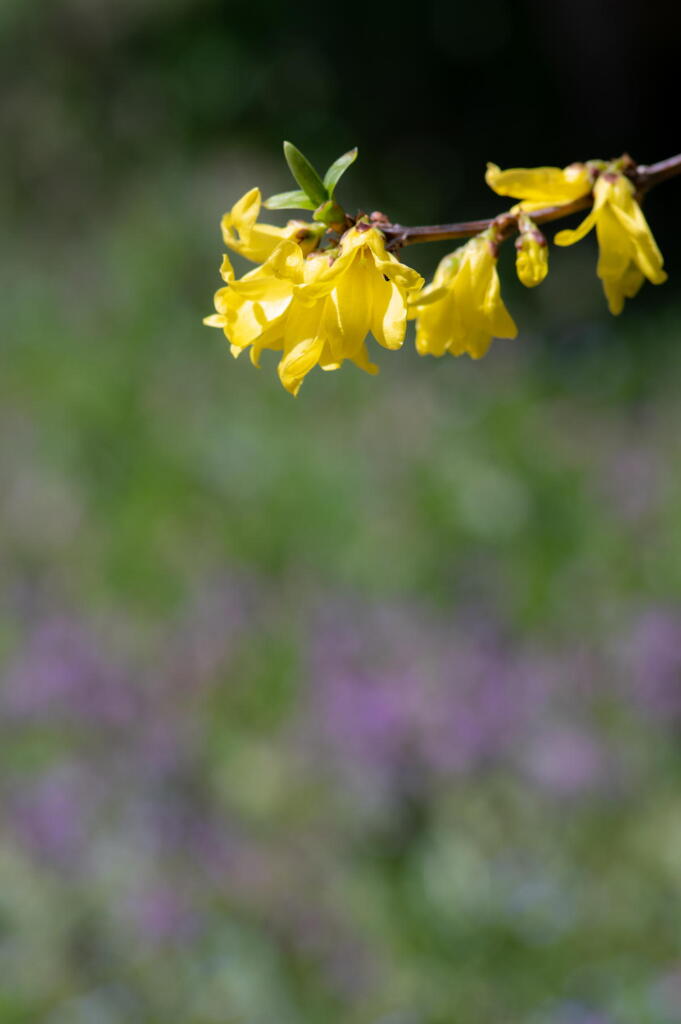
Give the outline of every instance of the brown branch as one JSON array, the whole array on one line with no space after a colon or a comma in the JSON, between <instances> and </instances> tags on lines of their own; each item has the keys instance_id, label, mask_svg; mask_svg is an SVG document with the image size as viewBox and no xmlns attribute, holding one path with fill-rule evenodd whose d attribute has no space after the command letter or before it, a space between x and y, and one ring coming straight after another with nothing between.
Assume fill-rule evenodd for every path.
<instances>
[{"instance_id":1,"label":"brown branch","mask_svg":"<svg viewBox=\"0 0 681 1024\"><path fill-rule=\"evenodd\" d=\"M681 154L675 156L649 166L641 165L637 168L636 180L639 187L644 191L664 181L681 173Z\"/></svg>"},{"instance_id":2,"label":"brown branch","mask_svg":"<svg viewBox=\"0 0 681 1024\"><path fill-rule=\"evenodd\" d=\"M503 213L496 217L442 225L406 227L398 224L384 223L377 224L384 235L391 249L423 242L470 238L496 224L499 230L499 240L509 236L516 227L516 218L513 214ZM636 185L638 192L642 195L656 185L674 176L681 174L681 154L648 166L632 164L632 169L628 173ZM530 214L532 220L539 224L562 218L586 209L592 205L593 197L589 194L570 203L545 207Z\"/></svg>"}]
</instances>

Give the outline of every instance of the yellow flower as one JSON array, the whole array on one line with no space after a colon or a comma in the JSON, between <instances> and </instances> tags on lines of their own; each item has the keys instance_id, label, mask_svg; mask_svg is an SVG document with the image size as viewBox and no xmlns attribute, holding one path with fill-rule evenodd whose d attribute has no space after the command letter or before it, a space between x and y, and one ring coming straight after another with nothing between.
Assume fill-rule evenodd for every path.
<instances>
[{"instance_id":1,"label":"yellow flower","mask_svg":"<svg viewBox=\"0 0 681 1024\"><path fill-rule=\"evenodd\" d=\"M617 170L609 170L599 177L594 187L594 205L588 215L576 229L560 231L555 237L555 243L562 246L574 244L595 227L599 245L598 275L601 280L611 313L617 315L622 311L625 298L632 298L639 290L645 277L654 284L661 284L668 278L663 269L663 259L635 196L634 184Z\"/></svg>"},{"instance_id":2,"label":"yellow flower","mask_svg":"<svg viewBox=\"0 0 681 1024\"><path fill-rule=\"evenodd\" d=\"M315 255L302 262L290 275L295 284L294 300L290 310L284 343L284 354L279 367L280 380L289 391L296 394L304 376L318 362L324 369L334 369L348 358L370 373L378 371L369 361L364 340L370 331L378 343L387 349L398 349L403 343L406 327L408 296L423 286L423 280L417 272L403 265L386 250L384 236L364 222L346 232L340 243L338 256Z\"/></svg>"},{"instance_id":3,"label":"yellow flower","mask_svg":"<svg viewBox=\"0 0 681 1024\"><path fill-rule=\"evenodd\" d=\"M589 164L575 163L562 169L557 167L515 168L502 171L496 164L488 163L485 177L488 185L499 195L510 196L522 200L518 207L529 212L548 206L566 204L589 194L592 187L592 177Z\"/></svg>"},{"instance_id":4,"label":"yellow flower","mask_svg":"<svg viewBox=\"0 0 681 1024\"><path fill-rule=\"evenodd\" d=\"M297 394L305 376L316 364L327 370L337 369L347 359L373 374L378 370L369 360L365 340L370 331L379 343L389 349L399 348L404 340L408 296L423 285L422 278L386 251L384 239L377 229L361 224L345 233L336 253L317 251L305 258L301 246L291 240L282 241L263 265L236 282L227 257L223 266L223 278L228 284L215 295L217 314L203 321L211 326L221 327L231 344L235 357L244 348L251 346L251 359L257 365L262 348L284 350L278 369L282 385L293 394Z\"/></svg>"},{"instance_id":5,"label":"yellow flower","mask_svg":"<svg viewBox=\"0 0 681 1024\"><path fill-rule=\"evenodd\" d=\"M232 208L230 212L223 215L221 222L222 233L225 244L234 251L254 262L262 263L269 257L283 239L296 239L306 251L310 251L317 243L322 227L295 220L289 221L285 228L257 222L261 206L261 194L259 188L253 188L242 197Z\"/></svg>"},{"instance_id":6,"label":"yellow flower","mask_svg":"<svg viewBox=\"0 0 681 1024\"><path fill-rule=\"evenodd\" d=\"M293 284L280 276L279 265L287 259L303 258L299 247L294 241L286 240L281 242L270 258L261 266L254 268L237 281L228 255L224 255L220 273L226 285L215 293L214 302L217 313L203 319L204 324L222 329L231 346L232 355L236 358L244 349L250 347L250 356L254 365L259 365L260 352L265 348L282 349L281 324L290 304L293 293Z\"/></svg>"},{"instance_id":7,"label":"yellow flower","mask_svg":"<svg viewBox=\"0 0 681 1024\"><path fill-rule=\"evenodd\" d=\"M442 260L437 269L432 283L419 294L413 304L414 314L417 318L416 348L419 354L441 356L447 351L454 355L466 353L476 359L485 355L494 337L514 338L517 334L517 328L502 300L497 269L497 246L489 232L484 232Z\"/></svg>"},{"instance_id":8,"label":"yellow flower","mask_svg":"<svg viewBox=\"0 0 681 1024\"><path fill-rule=\"evenodd\" d=\"M518 220L519 236L515 243L516 251L516 269L518 277L522 284L529 288L537 286L544 280L548 273L548 248L545 237L537 228L533 221L525 214L520 214Z\"/></svg>"}]
</instances>

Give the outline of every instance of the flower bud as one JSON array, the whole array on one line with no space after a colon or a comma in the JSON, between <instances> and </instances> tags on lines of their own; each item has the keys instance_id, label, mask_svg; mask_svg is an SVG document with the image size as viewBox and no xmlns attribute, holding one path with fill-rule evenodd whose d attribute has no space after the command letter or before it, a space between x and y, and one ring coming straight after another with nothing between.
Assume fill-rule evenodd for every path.
<instances>
[{"instance_id":1,"label":"flower bud","mask_svg":"<svg viewBox=\"0 0 681 1024\"><path fill-rule=\"evenodd\" d=\"M548 272L548 247L545 237L528 216L521 216L518 223L519 229L519 236L515 243L516 251L516 269L518 277L522 284L529 288L539 285L545 278Z\"/></svg>"}]
</instances>

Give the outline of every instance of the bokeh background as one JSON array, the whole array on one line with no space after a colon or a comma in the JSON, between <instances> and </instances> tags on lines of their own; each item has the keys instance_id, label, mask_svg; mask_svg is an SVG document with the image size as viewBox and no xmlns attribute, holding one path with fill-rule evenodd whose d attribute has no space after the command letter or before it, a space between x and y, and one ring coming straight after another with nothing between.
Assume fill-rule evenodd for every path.
<instances>
[{"instance_id":1,"label":"bokeh background","mask_svg":"<svg viewBox=\"0 0 681 1024\"><path fill-rule=\"evenodd\" d=\"M669 182L650 195L645 208L667 258L669 284L646 288L617 321L608 316L596 276L594 242L552 252L552 275L537 292L523 294L504 255L504 293L523 330L517 342L497 341L484 361L418 359L409 340L400 354L379 354L380 377L313 373L295 402L280 388L273 366L232 361L220 333L201 327L219 283L219 215L255 183L266 193L291 188L279 146L289 137L321 167L356 143L361 157L339 193L351 208L382 209L404 224L487 215L502 207L483 185L483 164L561 163L628 152L648 163L677 152L679 5L599 0L428 2L402 14L388 5L168 0L3 0L0 10L1 426L0 461L0 1023L7 1024L665 1024L681 1021L681 350L681 183ZM409 250L428 273L446 246Z\"/></svg>"}]
</instances>

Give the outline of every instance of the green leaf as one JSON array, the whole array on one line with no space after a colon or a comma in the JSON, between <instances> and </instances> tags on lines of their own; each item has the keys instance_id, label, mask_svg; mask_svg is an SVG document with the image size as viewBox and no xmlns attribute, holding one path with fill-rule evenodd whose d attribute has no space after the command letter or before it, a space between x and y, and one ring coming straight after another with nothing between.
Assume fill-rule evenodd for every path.
<instances>
[{"instance_id":1,"label":"green leaf","mask_svg":"<svg viewBox=\"0 0 681 1024\"><path fill-rule=\"evenodd\" d=\"M323 179L323 183L327 190L330 198L333 197L336 186L341 177L357 158L358 152L357 146L342 155L329 167Z\"/></svg>"},{"instance_id":2,"label":"green leaf","mask_svg":"<svg viewBox=\"0 0 681 1024\"><path fill-rule=\"evenodd\" d=\"M297 209L314 210L316 207L303 190L294 190L277 194L270 197L264 201L263 206L267 209L275 210L282 209Z\"/></svg>"},{"instance_id":3,"label":"green leaf","mask_svg":"<svg viewBox=\"0 0 681 1024\"><path fill-rule=\"evenodd\" d=\"M326 187L315 169L307 159L292 143L285 141L283 145L285 157L290 170L294 178L313 204L314 209L329 198Z\"/></svg>"}]
</instances>

